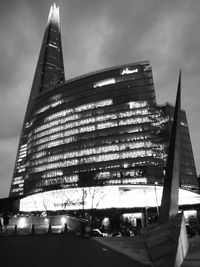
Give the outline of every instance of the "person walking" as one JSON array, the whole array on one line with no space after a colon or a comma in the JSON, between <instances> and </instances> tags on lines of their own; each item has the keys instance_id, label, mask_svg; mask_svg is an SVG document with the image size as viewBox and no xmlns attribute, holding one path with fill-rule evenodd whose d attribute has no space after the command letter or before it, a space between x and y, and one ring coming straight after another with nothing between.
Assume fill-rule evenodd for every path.
<instances>
[{"instance_id":1,"label":"person walking","mask_svg":"<svg viewBox=\"0 0 200 267\"><path fill-rule=\"evenodd\" d=\"M0 231L1 233L3 229L2 226L2 222L0 217Z\"/></svg>"},{"instance_id":2,"label":"person walking","mask_svg":"<svg viewBox=\"0 0 200 267\"><path fill-rule=\"evenodd\" d=\"M3 217L3 223L5 232L9 223L9 217L7 213L5 213Z\"/></svg>"}]
</instances>

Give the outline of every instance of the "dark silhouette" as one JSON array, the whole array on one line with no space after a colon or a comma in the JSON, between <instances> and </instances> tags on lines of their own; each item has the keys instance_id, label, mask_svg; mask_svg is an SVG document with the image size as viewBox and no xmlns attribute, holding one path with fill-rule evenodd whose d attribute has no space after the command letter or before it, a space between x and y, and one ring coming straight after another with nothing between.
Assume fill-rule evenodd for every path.
<instances>
[{"instance_id":1,"label":"dark silhouette","mask_svg":"<svg viewBox=\"0 0 200 267\"><path fill-rule=\"evenodd\" d=\"M2 222L0 218L0 232L2 232Z\"/></svg>"},{"instance_id":2,"label":"dark silhouette","mask_svg":"<svg viewBox=\"0 0 200 267\"><path fill-rule=\"evenodd\" d=\"M3 216L3 223L5 230L9 224L9 216L6 212Z\"/></svg>"}]
</instances>

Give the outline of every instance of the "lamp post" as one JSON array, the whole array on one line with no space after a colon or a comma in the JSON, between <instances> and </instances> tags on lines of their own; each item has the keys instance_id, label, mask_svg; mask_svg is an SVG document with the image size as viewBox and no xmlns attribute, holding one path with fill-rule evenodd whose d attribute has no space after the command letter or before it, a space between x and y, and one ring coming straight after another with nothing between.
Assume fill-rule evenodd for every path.
<instances>
[{"instance_id":1,"label":"lamp post","mask_svg":"<svg viewBox=\"0 0 200 267\"><path fill-rule=\"evenodd\" d=\"M143 227L146 228L148 227L148 208L147 204L146 195L145 189L143 189L144 194L145 206L143 210Z\"/></svg>"},{"instance_id":2,"label":"lamp post","mask_svg":"<svg viewBox=\"0 0 200 267\"><path fill-rule=\"evenodd\" d=\"M155 187L154 186L155 189L155 193L156 201L157 215L158 217L159 215L159 210L158 203L157 194L157 190L156 185L159 183L157 182L154 183Z\"/></svg>"}]
</instances>

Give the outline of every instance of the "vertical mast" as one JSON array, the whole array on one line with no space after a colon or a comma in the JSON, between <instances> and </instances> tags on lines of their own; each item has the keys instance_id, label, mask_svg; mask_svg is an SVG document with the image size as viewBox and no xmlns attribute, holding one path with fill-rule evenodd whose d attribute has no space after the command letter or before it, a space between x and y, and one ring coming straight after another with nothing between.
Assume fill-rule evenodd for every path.
<instances>
[{"instance_id":1,"label":"vertical mast","mask_svg":"<svg viewBox=\"0 0 200 267\"><path fill-rule=\"evenodd\" d=\"M164 181L163 192L160 210L159 222L162 223L169 221L169 219L178 213L178 197L179 187L180 165L180 120L181 98L181 72L180 70L179 79L177 93L175 108L174 113L174 117L172 127L169 147L168 154L166 169L166 176Z\"/></svg>"}]
</instances>

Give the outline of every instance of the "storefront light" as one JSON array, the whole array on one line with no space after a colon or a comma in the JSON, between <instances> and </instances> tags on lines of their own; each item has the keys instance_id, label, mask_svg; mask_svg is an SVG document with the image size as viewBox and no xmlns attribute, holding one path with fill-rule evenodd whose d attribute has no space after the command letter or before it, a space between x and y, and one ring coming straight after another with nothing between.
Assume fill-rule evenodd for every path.
<instances>
[{"instance_id":1,"label":"storefront light","mask_svg":"<svg viewBox=\"0 0 200 267\"><path fill-rule=\"evenodd\" d=\"M19 219L19 223L18 224L19 228L25 228L27 225L26 218L23 217Z\"/></svg>"},{"instance_id":2,"label":"storefront light","mask_svg":"<svg viewBox=\"0 0 200 267\"><path fill-rule=\"evenodd\" d=\"M61 223L64 224L65 224L67 220L66 219L65 217L61 217Z\"/></svg>"}]
</instances>

